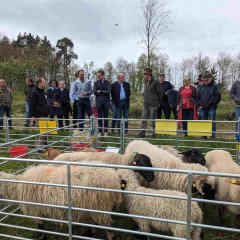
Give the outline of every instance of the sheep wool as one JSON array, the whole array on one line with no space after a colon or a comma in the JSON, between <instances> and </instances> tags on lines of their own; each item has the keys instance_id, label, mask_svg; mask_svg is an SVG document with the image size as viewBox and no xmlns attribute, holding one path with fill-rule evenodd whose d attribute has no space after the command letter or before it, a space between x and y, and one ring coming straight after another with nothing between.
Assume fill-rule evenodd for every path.
<instances>
[{"instance_id":1,"label":"sheep wool","mask_svg":"<svg viewBox=\"0 0 240 240\"><path fill-rule=\"evenodd\" d=\"M131 194L124 194L124 200L126 204L129 214L140 215L158 218L175 220L182 221L186 221L187 215L187 204L186 200L174 199L158 197L148 196L135 195ZM139 227L141 231L149 232L153 229L166 232L171 232L174 237L186 238L186 226L184 225L174 224L166 222L134 218ZM136 176L134 173L128 170L119 169L118 171L122 179L126 180L126 186L125 190L144 193L167 195L171 196L188 197L185 193L169 190L159 190L151 189L140 186ZM192 222L202 224L202 212L200 208L196 202L192 202L191 205L192 212L191 219ZM192 237L191 239L196 240L200 240L201 228L197 227L193 227L191 231Z\"/></svg>"},{"instance_id":2,"label":"sheep wool","mask_svg":"<svg viewBox=\"0 0 240 240\"><path fill-rule=\"evenodd\" d=\"M230 153L226 151L222 150L212 150L207 153L205 157L207 164L207 168L212 172L218 172L236 174L240 174L240 166L235 162L233 160ZM240 200L240 186L239 179L234 179L222 177L216 177L216 190L215 199L221 201L238 202L239 204ZM234 214L240 214L240 207L231 206L227 206L228 209Z\"/></svg>"},{"instance_id":3,"label":"sheep wool","mask_svg":"<svg viewBox=\"0 0 240 240\"><path fill-rule=\"evenodd\" d=\"M183 163L179 158L168 152L146 141L140 140L134 140L129 143L125 151L125 155L135 151L136 152L147 155L151 160L153 167L160 168L176 169L185 170L197 171L208 172L207 168L198 164L191 164ZM149 183L149 187L156 189L166 189L179 191L183 192L187 192L187 188L188 184L187 179L187 174L183 174L170 172L155 172L155 180ZM213 190L215 186L215 178L213 177L194 175L193 180L200 193L203 194L201 191L201 186L205 183L210 184ZM144 183L143 181L140 182Z\"/></svg>"},{"instance_id":4,"label":"sheep wool","mask_svg":"<svg viewBox=\"0 0 240 240\"><path fill-rule=\"evenodd\" d=\"M5 198L9 198L9 192L12 191L16 192L15 199L23 201L43 203L66 206L68 202L68 189L64 187L46 186L33 184L9 183L10 184L4 183L4 186L0 181L0 194ZM79 186L114 189L121 189L121 183L118 173L113 169L108 169L93 167L71 166L71 182L72 186ZM122 196L120 193L80 189L72 188L72 203L73 207L77 207L91 209L107 211L112 211L114 206L119 207L122 202ZM59 167L43 165L38 165L27 170L21 175L17 176L0 172L0 178L5 179L19 179L24 181L41 182L46 183L63 184L67 185L67 166L59 166ZM33 206L26 204L21 204L20 207L23 213L25 214L42 217L47 217L65 220L67 219L67 210L59 208L52 208L41 206ZM111 216L107 214L100 214L73 210L73 220L78 222L93 223L110 227L113 223Z\"/></svg>"}]
</instances>

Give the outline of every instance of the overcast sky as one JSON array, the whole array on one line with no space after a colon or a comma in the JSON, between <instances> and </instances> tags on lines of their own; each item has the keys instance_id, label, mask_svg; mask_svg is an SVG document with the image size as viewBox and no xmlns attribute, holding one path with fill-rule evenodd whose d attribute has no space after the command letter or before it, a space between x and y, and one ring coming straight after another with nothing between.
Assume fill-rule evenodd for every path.
<instances>
[{"instance_id":1,"label":"overcast sky","mask_svg":"<svg viewBox=\"0 0 240 240\"><path fill-rule=\"evenodd\" d=\"M136 61L138 57L143 51L142 47L138 43L140 37L138 32L140 12L138 8L138 0L40 0L36 1L32 0L0 0L0 33L5 34L14 39L19 32L29 32L42 36L46 35L54 45L58 39L64 37L68 37L72 39L75 45L75 51L80 58L76 61L81 67L84 62L94 61L96 67L102 67L105 62L110 61L114 63L118 57L122 57L130 61ZM168 8L171 10L171 32L159 39L161 44L161 51L168 54L172 62L180 61L182 58L196 55L200 52L213 56L215 56L222 51L236 52L240 50L240 0L169 0ZM120 26L115 26L116 22Z\"/></svg>"}]
</instances>

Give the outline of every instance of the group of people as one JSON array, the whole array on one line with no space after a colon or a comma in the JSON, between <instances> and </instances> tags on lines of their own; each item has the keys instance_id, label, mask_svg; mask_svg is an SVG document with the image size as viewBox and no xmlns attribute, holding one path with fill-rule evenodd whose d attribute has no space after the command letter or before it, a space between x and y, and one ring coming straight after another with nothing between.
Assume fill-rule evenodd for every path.
<instances>
[{"instance_id":1,"label":"group of people","mask_svg":"<svg viewBox=\"0 0 240 240\"><path fill-rule=\"evenodd\" d=\"M145 87L144 94L144 105L142 115L143 122L141 126L142 130L138 136L142 138L145 137L145 131L147 124L147 119L151 119L153 129L155 129L155 119L162 119L162 111L164 114L166 119L170 119L172 112L175 119L179 119L179 125L182 123L184 135L187 136L188 133L187 128L187 120L213 120L212 127L212 138L216 138L216 113L217 107L221 99L221 94L217 85L213 79L211 73L207 71L200 75L198 81L196 88L191 82L191 77L188 76L184 78L182 87L177 92L174 88L171 83L165 80L165 73L160 73L157 80L153 79L152 69L146 68L144 72ZM155 133L151 136L155 138Z\"/></svg>"},{"instance_id":2,"label":"group of people","mask_svg":"<svg viewBox=\"0 0 240 240\"><path fill-rule=\"evenodd\" d=\"M29 128L31 120L34 126L36 123L36 119L49 117L52 119L57 116L60 129L64 126L63 119L65 120L65 126L69 126L69 114L73 114L73 123L81 129L83 129L86 114L89 118L94 112L98 119L99 138L103 134L108 136L109 124L109 109L112 109L112 133L116 125L120 133L120 119L124 117L125 132L128 132L128 120L130 102L131 90L129 83L125 81L125 75L122 71L117 74L117 81L112 83L111 79L106 79L105 72L101 69L96 72L97 79L92 86L92 82L85 77L83 68L75 73L76 79L71 83L70 92L66 87L64 81L51 80L47 91L45 91L47 82L44 78L38 78L35 85L33 79L29 78L26 81L25 91L26 97L26 122L25 126ZM152 126L155 130L155 120L162 118L163 113L166 119L170 119L172 112L175 119L178 119L180 125L182 123L184 134L187 135L187 120L213 120L213 139L216 135L216 109L221 99L221 95L217 85L213 79L210 72L206 71L199 76L197 88L192 83L190 77L185 77L183 81L183 86L177 91L171 83L165 80L165 73L160 73L157 80L154 79L151 68L146 68L144 72L144 78L145 82L144 91L144 106L143 104L141 131L138 137L145 137L145 131L148 119L152 120ZM9 120L8 124L11 128L11 114L12 94L5 81L0 79L0 127L3 128L3 116L5 113ZM235 100L240 102L240 84L233 85L236 92ZM232 97L234 91L232 89ZM155 132L152 136L155 137Z\"/></svg>"}]
</instances>

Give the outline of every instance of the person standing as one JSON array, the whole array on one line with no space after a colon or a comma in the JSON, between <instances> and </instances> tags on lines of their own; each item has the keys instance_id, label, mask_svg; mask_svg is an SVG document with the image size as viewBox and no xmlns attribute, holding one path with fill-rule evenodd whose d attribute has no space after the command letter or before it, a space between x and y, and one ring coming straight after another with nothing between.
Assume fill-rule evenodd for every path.
<instances>
[{"instance_id":1,"label":"person standing","mask_svg":"<svg viewBox=\"0 0 240 240\"><path fill-rule=\"evenodd\" d=\"M72 113L72 109L70 103L69 92L67 88L65 87L65 83L64 81L60 81L59 83L59 87L61 91L60 99L61 103L61 105L63 112L63 116L65 120L65 126L68 126L69 124L69 113L73 114Z\"/></svg>"},{"instance_id":2,"label":"person standing","mask_svg":"<svg viewBox=\"0 0 240 240\"><path fill-rule=\"evenodd\" d=\"M54 119L55 114L56 115L58 119L59 128L62 128L63 126L63 111L61 103L61 91L58 85L58 81L54 79L50 81L50 86L47 92L47 97L50 108L50 118L53 119Z\"/></svg>"},{"instance_id":3,"label":"person standing","mask_svg":"<svg viewBox=\"0 0 240 240\"><path fill-rule=\"evenodd\" d=\"M115 128L116 124L116 120L117 116L116 107L113 101L112 96L110 93L110 103L109 107L112 112L112 118L113 116L112 123L112 133L114 133ZM112 78L108 78L108 80L111 86L111 90L112 88L112 83L113 85L112 80Z\"/></svg>"},{"instance_id":4,"label":"person standing","mask_svg":"<svg viewBox=\"0 0 240 240\"><path fill-rule=\"evenodd\" d=\"M148 68L147 67L144 71L144 78L145 82L144 91L144 104L142 114L142 118L143 120L141 126L142 130L138 135L138 137L143 138L145 137L145 130L147 126L147 119L151 119L152 121L152 126L154 131L155 129L155 121L157 117L158 106L159 107L160 106L163 94L163 93L160 82L154 79L152 75L152 69ZM151 137L155 137L155 133L153 133Z\"/></svg>"},{"instance_id":5,"label":"person standing","mask_svg":"<svg viewBox=\"0 0 240 240\"><path fill-rule=\"evenodd\" d=\"M184 135L187 136L187 120L198 120L196 104L197 98L197 91L195 87L191 85L191 77L185 77L183 82L183 86L179 89L178 98L178 104L177 108L179 115L178 113L178 118L180 121L181 124L181 120L186 120L182 122L183 127Z\"/></svg>"},{"instance_id":6,"label":"person standing","mask_svg":"<svg viewBox=\"0 0 240 240\"><path fill-rule=\"evenodd\" d=\"M46 118L49 116L50 110L47 98L47 94L45 93L46 81L44 78L38 78L36 82L36 86L31 96L30 107L30 113L31 121L33 122L38 118ZM39 145L47 145L47 138L45 135L41 135L39 138Z\"/></svg>"},{"instance_id":7,"label":"person standing","mask_svg":"<svg viewBox=\"0 0 240 240\"><path fill-rule=\"evenodd\" d=\"M165 80L165 75L164 73L160 73L158 76L158 80L160 81L162 90L163 91L163 95L160 106L158 109L157 118L160 119L162 118L162 111L164 112L165 118L166 119L170 119L171 111L170 105L169 105L167 92L173 88L171 83Z\"/></svg>"},{"instance_id":8,"label":"person standing","mask_svg":"<svg viewBox=\"0 0 240 240\"><path fill-rule=\"evenodd\" d=\"M92 88L91 81L89 80L84 78L84 69L79 69L78 74L79 78L72 83L70 91L70 98L72 102L76 102L76 105L78 114L77 118L80 122L79 123L79 127L82 132L83 130L85 117L85 113L87 113L89 119L92 114L90 99L90 97L93 91Z\"/></svg>"},{"instance_id":9,"label":"person standing","mask_svg":"<svg viewBox=\"0 0 240 240\"><path fill-rule=\"evenodd\" d=\"M6 116L9 120L8 119L8 124L9 128L12 128L11 112L12 100L12 93L10 88L8 86L7 88L6 82L4 79L0 79L0 129L3 129L3 118L5 113L6 115Z\"/></svg>"},{"instance_id":10,"label":"person standing","mask_svg":"<svg viewBox=\"0 0 240 240\"><path fill-rule=\"evenodd\" d=\"M234 82L231 88L230 93L231 98L235 101L235 105L236 119L237 123L236 124L236 133L237 131L236 137L237 141L240 141L240 137L239 137L240 135L239 130L238 121L240 117L240 80L238 80Z\"/></svg>"},{"instance_id":11,"label":"person standing","mask_svg":"<svg viewBox=\"0 0 240 240\"><path fill-rule=\"evenodd\" d=\"M219 103L221 100L221 94L216 83L212 80L212 76L210 72L206 71L202 74L202 78L203 84L198 90L198 100L197 100L200 118L202 120L207 120L209 119L213 121L212 126L212 138L216 138L216 113L217 107Z\"/></svg>"},{"instance_id":12,"label":"person standing","mask_svg":"<svg viewBox=\"0 0 240 240\"><path fill-rule=\"evenodd\" d=\"M25 127L30 127L30 104L31 96L35 88L35 86L33 82L33 79L29 78L27 78L26 81L25 89L26 101L26 120ZM36 122L34 122L33 124L35 127L36 123Z\"/></svg>"},{"instance_id":13,"label":"person standing","mask_svg":"<svg viewBox=\"0 0 240 240\"><path fill-rule=\"evenodd\" d=\"M125 120L125 131L127 134L128 130L128 123L129 105L130 98L131 92L129 83L125 81L125 75L123 72L119 72L117 76L118 81L113 84L112 87L111 92L112 100L116 108L116 118L119 119L121 119L123 114L123 116ZM120 133L120 121L118 119L117 123L117 126Z\"/></svg>"},{"instance_id":14,"label":"person standing","mask_svg":"<svg viewBox=\"0 0 240 240\"><path fill-rule=\"evenodd\" d=\"M73 91L73 86L72 88L73 84L73 81L70 86L70 95L69 93L70 101L73 103L72 112L73 110L72 114L74 127L76 127L77 122L76 120L78 116L77 108L76 103L77 102L73 100L75 99L71 99L71 95L72 97L73 95L71 91ZM75 79L74 81L78 79L79 75L78 73L80 72L78 70L75 74Z\"/></svg>"},{"instance_id":15,"label":"person standing","mask_svg":"<svg viewBox=\"0 0 240 240\"><path fill-rule=\"evenodd\" d=\"M171 110L174 116L174 119L178 119L177 105L178 91L176 90L175 89L174 85L172 85L173 88L172 89L167 91L168 102Z\"/></svg>"},{"instance_id":16,"label":"person standing","mask_svg":"<svg viewBox=\"0 0 240 240\"><path fill-rule=\"evenodd\" d=\"M110 98L111 86L108 80L105 79L105 72L101 69L97 71L97 76L98 80L94 83L94 93L96 97L96 106L98 114L98 122L99 132L98 136L100 137L103 131L103 119L101 118L104 118L104 135L107 136L108 134L108 116L109 112Z\"/></svg>"}]
</instances>

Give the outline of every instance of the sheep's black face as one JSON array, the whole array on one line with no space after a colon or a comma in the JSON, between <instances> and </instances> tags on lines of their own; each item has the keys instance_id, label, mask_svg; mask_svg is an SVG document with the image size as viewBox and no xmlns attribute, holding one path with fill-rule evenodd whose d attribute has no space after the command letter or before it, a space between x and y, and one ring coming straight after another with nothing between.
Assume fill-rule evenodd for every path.
<instances>
[{"instance_id":1,"label":"sheep's black face","mask_svg":"<svg viewBox=\"0 0 240 240\"><path fill-rule=\"evenodd\" d=\"M192 149L181 153L179 153L183 155L183 161L189 163L196 163L201 165L204 166L206 165L206 161L202 153L202 152L197 149Z\"/></svg>"},{"instance_id":2,"label":"sheep's black face","mask_svg":"<svg viewBox=\"0 0 240 240\"><path fill-rule=\"evenodd\" d=\"M202 191L204 194L202 197L205 199L212 200L214 199L215 193L215 189L212 189L212 186L210 184L206 183L204 183L202 187ZM196 189L197 188L192 186L192 193L198 193L198 190Z\"/></svg>"},{"instance_id":3,"label":"sheep's black face","mask_svg":"<svg viewBox=\"0 0 240 240\"><path fill-rule=\"evenodd\" d=\"M130 165L142 167L152 167L152 165L151 161L149 157L143 154L136 154L134 157L133 161L130 164ZM139 173L147 182L150 182L154 180L155 179L154 172L155 171L148 171L138 170L134 170L134 171Z\"/></svg>"}]
</instances>

